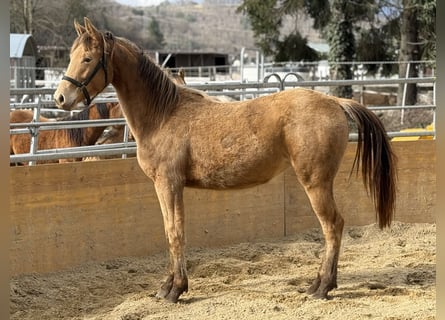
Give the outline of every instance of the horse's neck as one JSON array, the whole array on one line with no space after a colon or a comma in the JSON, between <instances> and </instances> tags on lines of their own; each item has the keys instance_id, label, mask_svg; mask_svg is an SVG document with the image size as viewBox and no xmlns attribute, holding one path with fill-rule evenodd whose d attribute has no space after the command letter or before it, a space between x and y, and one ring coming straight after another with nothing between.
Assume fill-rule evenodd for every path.
<instances>
[{"instance_id":1,"label":"horse's neck","mask_svg":"<svg viewBox=\"0 0 445 320\"><path fill-rule=\"evenodd\" d=\"M82 133L82 144L85 145L93 145L98 139L101 135L105 129L107 127L103 126L105 127L90 127L84 128L83 132ZM104 113L103 117L99 111L97 104L96 107L90 110L88 118L91 120L96 120L105 119L108 117ZM109 115L109 109L107 114Z\"/></svg>"},{"instance_id":2,"label":"horse's neck","mask_svg":"<svg viewBox=\"0 0 445 320\"><path fill-rule=\"evenodd\" d=\"M168 103L164 103L168 97L169 91L172 87L168 84L167 89L163 87L158 86L158 80L163 78L164 75L162 70L156 66L150 60L146 60L147 64L154 75L149 79L153 81L147 86L147 80L144 80L140 70L140 60L142 56L142 52L136 51L132 48L130 49L124 45L119 45L113 54L113 78L112 83L115 88L125 116L132 131L137 135L142 129L146 132L154 129L159 126L167 112L164 114L158 110L160 105L168 105Z\"/></svg>"},{"instance_id":3,"label":"horse's neck","mask_svg":"<svg viewBox=\"0 0 445 320\"><path fill-rule=\"evenodd\" d=\"M93 145L99 138L103 132L105 128L106 127L92 127L90 128L85 128L84 132L83 133L83 144L86 145Z\"/></svg>"}]
</instances>

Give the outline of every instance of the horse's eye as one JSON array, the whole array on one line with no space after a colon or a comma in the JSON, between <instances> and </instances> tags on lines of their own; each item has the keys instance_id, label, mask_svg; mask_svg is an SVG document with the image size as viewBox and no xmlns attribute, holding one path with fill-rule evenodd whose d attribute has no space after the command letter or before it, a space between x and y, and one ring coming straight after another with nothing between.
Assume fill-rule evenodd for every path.
<instances>
[{"instance_id":1,"label":"horse's eye","mask_svg":"<svg viewBox=\"0 0 445 320\"><path fill-rule=\"evenodd\" d=\"M84 63L88 63L92 61L92 58L88 57L85 57L83 60Z\"/></svg>"}]
</instances>

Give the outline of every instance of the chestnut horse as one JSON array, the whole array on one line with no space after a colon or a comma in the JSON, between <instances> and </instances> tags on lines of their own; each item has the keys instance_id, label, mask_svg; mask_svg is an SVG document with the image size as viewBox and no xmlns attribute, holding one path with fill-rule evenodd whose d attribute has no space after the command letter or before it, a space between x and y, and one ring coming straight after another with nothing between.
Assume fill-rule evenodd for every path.
<instances>
[{"instance_id":1,"label":"chestnut horse","mask_svg":"<svg viewBox=\"0 0 445 320\"><path fill-rule=\"evenodd\" d=\"M38 135L38 150L74 147L79 146L94 145L107 126L93 127L75 128L51 130L41 130ZM91 106L74 115L54 120L59 121L88 120L105 119L122 117L122 113L120 107L117 103L99 103ZM31 138L30 134L10 134L10 154L22 154L30 152L30 148ZM33 121L33 111L29 110L15 110L10 112L10 123L28 123ZM47 163L58 163L80 161L81 158L74 159L44 160L37 161L38 164ZM55 121L41 116L40 116L39 122Z\"/></svg>"},{"instance_id":2,"label":"chestnut horse","mask_svg":"<svg viewBox=\"0 0 445 320\"><path fill-rule=\"evenodd\" d=\"M137 145L137 159L142 170L153 182L160 204L170 256L169 272L156 296L176 303L181 294L188 290L185 251L184 213L183 192L185 187L220 189L249 187L265 183L291 165L308 196L314 211L320 222L326 243L324 256L316 278L307 292L318 298L328 298L328 292L337 286L337 268L344 221L335 205L333 189L334 179L348 143L349 133L348 118L355 122L358 132L357 153L353 168L361 169L365 185L369 190L376 208L378 223L381 228L389 226L393 218L396 193L396 177L395 156L383 125L375 114L353 100L343 99L304 89L287 90L250 100L238 102L220 102L197 90L177 85L138 46L127 40L99 30L85 17L84 26L74 23L78 35L72 46L68 68L54 95L55 101L60 108L70 110L80 102L89 101L111 83L115 88L125 116Z\"/></svg>"}]
</instances>

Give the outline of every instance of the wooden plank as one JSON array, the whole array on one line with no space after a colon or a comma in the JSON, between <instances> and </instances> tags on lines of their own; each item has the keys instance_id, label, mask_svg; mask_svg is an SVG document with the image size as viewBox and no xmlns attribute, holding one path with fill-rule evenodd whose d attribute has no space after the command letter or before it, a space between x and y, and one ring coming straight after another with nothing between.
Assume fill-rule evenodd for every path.
<instances>
[{"instance_id":1,"label":"wooden plank","mask_svg":"<svg viewBox=\"0 0 445 320\"><path fill-rule=\"evenodd\" d=\"M216 246L258 239L276 238L283 235L284 229L284 219L283 176L280 175L264 185L246 189L221 191L186 189L184 200L185 204L186 216L187 239L190 246Z\"/></svg>"},{"instance_id":2,"label":"wooden plank","mask_svg":"<svg viewBox=\"0 0 445 320\"><path fill-rule=\"evenodd\" d=\"M12 270L14 274L34 272L45 272L58 270L90 261L101 261L123 256L139 256L158 252L166 249L162 218L158 201L151 182L141 171L135 159L122 160L116 159L106 161L18 167L11 168L10 182L11 190L10 205L13 229L11 253ZM282 236L284 228L283 218L284 214L283 205L282 178L278 177L267 184L254 188L237 191L217 191L186 189L184 197L186 212L186 232L189 246L215 246L260 238L268 238Z\"/></svg>"},{"instance_id":3,"label":"wooden plank","mask_svg":"<svg viewBox=\"0 0 445 320\"><path fill-rule=\"evenodd\" d=\"M435 140L420 140L418 141L393 142L393 147L398 159L398 189L395 216L395 220L406 222L420 222L435 223L434 209L436 202L436 161ZM356 151L356 144L351 142L348 146L334 184L334 194L338 208L347 225L364 225L376 222L373 204L365 189L360 175L356 177L355 172L350 178L350 174ZM288 170L285 174L286 191L285 198L286 234L292 234L310 227L319 227L319 223L313 212L308 199L298 182L292 170Z\"/></svg>"},{"instance_id":4,"label":"wooden plank","mask_svg":"<svg viewBox=\"0 0 445 320\"><path fill-rule=\"evenodd\" d=\"M11 253L13 269L16 273L31 272L43 272L57 270L89 261L99 261L115 257L148 254L148 243L151 252L163 250L165 246L164 235L158 202L148 179L143 175L135 161L123 161L119 164L105 161L100 163L76 163L64 165L48 165L24 168L11 168L11 198L10 205L12 224L14 226Z\"/></svg>"}]
</instances>

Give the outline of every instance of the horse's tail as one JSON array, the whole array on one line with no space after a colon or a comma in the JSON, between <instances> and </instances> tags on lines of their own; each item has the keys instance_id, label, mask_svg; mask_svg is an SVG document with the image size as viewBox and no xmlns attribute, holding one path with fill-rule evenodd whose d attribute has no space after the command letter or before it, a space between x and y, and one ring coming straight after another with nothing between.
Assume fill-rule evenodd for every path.
<instances>
[{"instance_id":1,"label":"horse's tail","mask_svg":"<svg viewBox=\"0 0 445 320\"><path fill-rule=\"evenodd\" d=\"M378 223L380 228L389 227L392 221L394 215L396 196L396 181L397 177L396 168L396 157L392 149L391 144L384 127L379 118L371 111L362 105L350 99L339 99L340 105L351 119L356 123L358 132L358 142L356 154L351 172L356 168L356 172L358 173L360 165L364 184L366 189L370 192L376 211Z\"/></svg>"}]
</instances>

